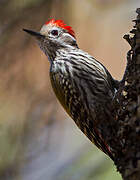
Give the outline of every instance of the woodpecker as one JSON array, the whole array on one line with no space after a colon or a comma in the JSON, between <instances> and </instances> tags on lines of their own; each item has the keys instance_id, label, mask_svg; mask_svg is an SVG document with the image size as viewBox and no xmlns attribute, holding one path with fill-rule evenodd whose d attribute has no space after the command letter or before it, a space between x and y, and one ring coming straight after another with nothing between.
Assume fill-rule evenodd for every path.
<instances>
[{"instance_id":1,"label":"woodpecker","mask_svg":"<svg viewBox=\"0 0 140 180\"><path fill-rule=\"evenodd\" d=\"M40 32L36 32L28 29L23 29L23 30L36 38L39 46L48 58L50 65L50 76L51 84L57 98L66 111L85 135L99 148L111 158L113 159L113 155L109 146L105 141L100 129L98 126L98 119L102 110L106 115L109 111L108 106L112 101L114 97L116 91L118 87L118 81L113 79L113 78L106 68L98 61L93 57L79 48L76 39L75 34L71 26L67 26L64 21L60 20L51 19L42 26Z\"/></svg>"}]
</instances>

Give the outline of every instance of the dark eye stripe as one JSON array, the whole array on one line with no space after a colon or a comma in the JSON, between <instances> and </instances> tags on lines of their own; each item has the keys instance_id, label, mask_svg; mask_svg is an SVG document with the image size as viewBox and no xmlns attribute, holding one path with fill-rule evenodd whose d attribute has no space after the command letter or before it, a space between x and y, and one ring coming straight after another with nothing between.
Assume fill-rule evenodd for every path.
<instances>
[{"instance_id":1,"label":"dark eye stripe","mask_svg":"<svg viewBox=\"0 0 140 180\"><path fill-rule=\"evenodd\" d=\"M52 30L51 33L52 35L57 36L58 36L58 30Z\"/></svg>"}]
</instances>

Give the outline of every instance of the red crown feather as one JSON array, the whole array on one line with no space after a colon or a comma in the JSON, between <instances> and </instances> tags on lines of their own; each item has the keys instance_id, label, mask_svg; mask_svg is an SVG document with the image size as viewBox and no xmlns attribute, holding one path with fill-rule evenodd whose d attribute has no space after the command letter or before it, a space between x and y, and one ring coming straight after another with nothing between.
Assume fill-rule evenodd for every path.
<instances>
[{"instance_id":1,"label":"red crown feather","mask_svg":"<svg viewBox=\"0 0 140 180\"><path fill-rule=\"evenodd\" d=\"M64 22L63 20L58 20L52 19L45 23L46 25L51 24L51 25L59 27L68 31L69 35L70 33L75 39L75 35L74 31L73 31L71 26L67 26Z\"/></svg>"}]
</instances>

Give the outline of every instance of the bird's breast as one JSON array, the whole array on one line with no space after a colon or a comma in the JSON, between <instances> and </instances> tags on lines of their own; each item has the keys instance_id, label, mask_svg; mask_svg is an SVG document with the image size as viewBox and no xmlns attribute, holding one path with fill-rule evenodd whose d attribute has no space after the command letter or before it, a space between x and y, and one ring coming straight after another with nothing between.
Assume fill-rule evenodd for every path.
<instances>
[{"instance_id":1,"label":"bird's breast","mask_svg":"<svg viewBox=\"0 0 140 180\"><path fill-rule=\"evenodd\" d=\"M55 71L51 70L50 73L50 77L52 86L56 96L61 104L69 115L71 116L79 127L82 126L79 124L82 114L85 116L85 113L80 113L83 112L84 112L84 107L82 103L81 104L80 93L79 95L77 90L76 92L75 85L73 84L72 77L70 79L69 75L58 70Z\"/></svg>"}]
</instances>

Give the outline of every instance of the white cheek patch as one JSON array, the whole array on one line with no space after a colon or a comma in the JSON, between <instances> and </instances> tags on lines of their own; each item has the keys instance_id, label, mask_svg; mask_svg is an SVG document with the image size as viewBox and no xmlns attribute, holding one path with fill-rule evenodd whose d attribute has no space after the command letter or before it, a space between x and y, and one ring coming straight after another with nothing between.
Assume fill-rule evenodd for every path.
<instances>
[{"instance_id":1,"label":"white cheek patch","mask_svg":"<svg viewBox=\"0 0 140 180\"><path fill-rule=\"evenodd\" d=\"M74 45L72 44L76 44L76 40L73 36L66 32L64 32L59 36L58 41L59 43L66 46L66 47L70 47Z\"/></svg>"},{"instance_id":2,"label":"white cheek patch","mask_svg":"<svg viewBox=\"0 0 140 180\"><path fill-rule=\"evenodd\" d=\"M76 40L73 36L66 32L64 32L63 35L64 39L65 38L71 39L71 41L76 41Z\"/></svg>"}]
</instances>

